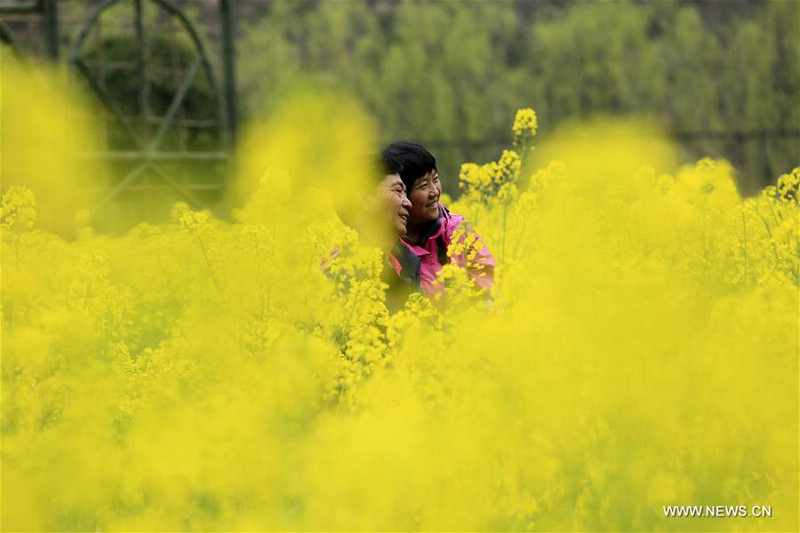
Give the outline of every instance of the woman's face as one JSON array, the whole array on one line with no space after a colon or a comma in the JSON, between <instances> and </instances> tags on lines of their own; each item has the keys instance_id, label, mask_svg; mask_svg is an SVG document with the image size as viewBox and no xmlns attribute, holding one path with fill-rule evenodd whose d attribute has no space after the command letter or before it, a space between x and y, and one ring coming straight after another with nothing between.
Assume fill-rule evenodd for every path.
<instances>
[{"instance_id":1,"label":"woman's face","mask_svg":"<svg viewBox=\"0 0 800 533\"><path fill-rule=\"evenodd\" d=\"M409 220L409 224L419 224L432 221L438 219L438 203L441 192L441 184L439 180L438 172L435 169L416 180L408 194L411 205Z\"/></svg>"}]
</instances>

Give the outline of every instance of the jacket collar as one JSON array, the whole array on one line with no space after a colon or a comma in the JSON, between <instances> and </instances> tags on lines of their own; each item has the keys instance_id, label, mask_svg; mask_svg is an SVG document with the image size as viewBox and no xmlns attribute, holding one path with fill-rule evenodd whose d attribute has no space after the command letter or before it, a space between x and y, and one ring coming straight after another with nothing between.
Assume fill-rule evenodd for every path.
<instances>
[{"instance_id":1,"label":"jacket collar","mask_svg":"<svg viewBox=\"0 0 800 533\"><path fill-rule=\"evenodd\" d=\"M399 241L396 241L389 256L390 262L396 262L393 266L403 283L414 286L419 286L420 282L420 271L421 261L419 257L413 253L409 248Z\"/></svg>"},{"instance_id":2,"label":"jacket collar","mask_svg":"<svg viewBox=\"0 0 800 533\"><path fill-rule=\"evenodd\" d=\"M436 220L427 223L423 225L419 240L413 241L404 236L400 239L408 245L420 251L420 253L428 253L424 248L429 240L438 238L444 232L444 220L450 217L449 210L442 205L438 203L438 216Z\"/></svg>"}]
</instances>

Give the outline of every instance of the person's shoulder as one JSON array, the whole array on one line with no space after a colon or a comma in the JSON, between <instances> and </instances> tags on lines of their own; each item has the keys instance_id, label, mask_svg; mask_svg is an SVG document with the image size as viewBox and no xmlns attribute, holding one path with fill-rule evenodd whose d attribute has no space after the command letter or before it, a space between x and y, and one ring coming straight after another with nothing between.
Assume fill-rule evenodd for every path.
<instances>
[{"instance_id":1,"label":"person's shoulder","mask_svg":"<svg viewBox=\"0 0 800 533\"><path fill-rule=\"evenodd\" d=\"M393 253L389 253L386 258L390 267L394 270L396 274L400 275L402 271L402 265L397 257Z\"/></svg>"},{"instance_id":2,"label":"person's shoulder","mask_svg":"<svg viewBox=\"0 0 800 533\"><path fill-rule=\"evenodd\" d=\"M442 220L442 225L446 233L450 235L462 224L468 224L467 219L463 216L452 212L448 209L440 204L440 217Z\"/></svg>"}]
</instances>

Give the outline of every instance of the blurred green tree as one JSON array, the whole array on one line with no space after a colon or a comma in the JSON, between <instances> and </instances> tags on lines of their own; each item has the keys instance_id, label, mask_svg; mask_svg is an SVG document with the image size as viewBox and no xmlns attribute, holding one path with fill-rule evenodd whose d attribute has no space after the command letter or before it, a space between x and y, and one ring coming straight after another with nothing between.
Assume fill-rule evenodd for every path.
<instances>
[{"instance_id":1,"label":"blurred green tree","mask_svg":"<svg viewBox=\"0 0 800 533\"><path fill-rule=\"evenodd\" d=\"M793 2L744 3L731 10L720 10L706 4L671 1L649 3L515 2L458 2L367 1L361 2L276 2L243 24L239 42L240 80L246 115L271 112L286 93L299 86L324 86L346 91L358 97L377 117L384 140L407 139L428 143L443 165L445 184L452 186L460 161L494 159L507 140L506 123L517 107L535 106L545 131L568 119L584 118L597 113L612 114L647 113L655 116L672 132L733 132L800 128L800 4ZM744 192L753 192L797 163L797 138L701 137L684 142L687 160L705 155L729 157L740 170L739 180Z\"/></svg>"}]
</instances>

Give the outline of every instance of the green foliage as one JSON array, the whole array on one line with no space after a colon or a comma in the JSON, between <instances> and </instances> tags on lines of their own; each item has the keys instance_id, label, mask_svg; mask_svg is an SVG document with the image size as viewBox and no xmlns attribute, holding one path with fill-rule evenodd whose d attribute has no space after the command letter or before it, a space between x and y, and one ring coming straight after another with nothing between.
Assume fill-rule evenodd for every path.
<instances>
[{"instance_id":1,"label":"green foliage","mask_svg":"<svg viewBox=\"0 0 800 533\"><path fill-rule=\"evenodd\" d=\"M315 84L347 91L359 97L379 119L383 138L428 141L459 139L459 147L431 144L447 175L455 177L457 161L494 159L508 138L503 120L519 107L535 104L545 131L565 120L601 113L649 113L673 131L735 131L800 127L800 3L772 2L716 11L678 2L616 3L402 2L275 2L266 12L240 23L242 35L238 41L240 86L247 114L270 113L297 84ZM722 143L718 140L686 143L687 159L708 154L727 157L743 170L737 179L744 192L753 192L796 164L797 138Z\"/></svg>"},{"instance_id":2,"label":"green foliage","mask_svg":"<svg viewBox=\"0 0 800 533\"><path fill-rule=\"evenodd\" d=\"M124 34L111 35L104 38L85 52L83 58L91 65L90 69L124 115L128 117L140 117L144 115L140 104L138 70L131 65L137 61L139 50L135 36ZM159 35L154 35L149 38L146 46L147 62L147 115L160 118L165 116L197 52L185 40ZM205 120L219 120L220 106L202 69L196 76L193 84L186 94L176 119ZM187 145L193 148L219 148L219 133L212 134L205 128L178 128L172 124L172 134L167 136L161 146L175 149L182 145ZM110 132L109 143L111 147L122 148L130 147L130 140L120 128L113 128ZM147 138L155 134L161 124L153 121L142 121L138 126L139 132Z\"/></svg>"}]
</instances>

